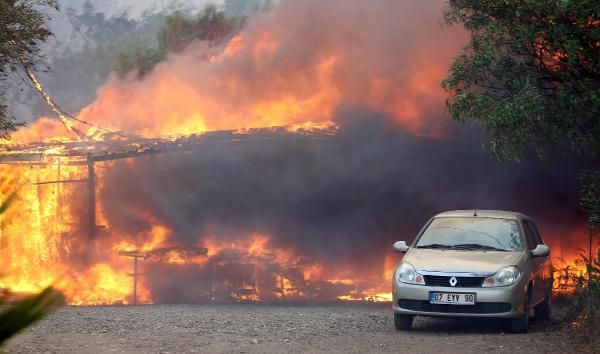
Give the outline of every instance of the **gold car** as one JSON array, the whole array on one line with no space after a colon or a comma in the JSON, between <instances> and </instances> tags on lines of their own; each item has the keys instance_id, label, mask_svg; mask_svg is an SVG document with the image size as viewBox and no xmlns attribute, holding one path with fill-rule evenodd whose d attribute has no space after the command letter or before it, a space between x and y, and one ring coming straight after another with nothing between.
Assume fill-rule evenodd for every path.
<instances>
[{"instance_id":1,"label":"gold car","mask_svg":"<svg viewBox=\"0 0 600 354\"><path fill-rule=\"evenodd\" d=\"M459 210L441 213L432 218L422 229L410 247L403 241L395 242L394 249L399 252L406 253L393 275L393 309L396 328L406 330L412 327L414 316L451 317L494 317L507 319L511 332L527 332L531 308L537 319L549 319L551 310L552 267L549 258L550 250L544 243L534 223L525 215L513 212L474 210Z\"/></svg>"}]
</instances>

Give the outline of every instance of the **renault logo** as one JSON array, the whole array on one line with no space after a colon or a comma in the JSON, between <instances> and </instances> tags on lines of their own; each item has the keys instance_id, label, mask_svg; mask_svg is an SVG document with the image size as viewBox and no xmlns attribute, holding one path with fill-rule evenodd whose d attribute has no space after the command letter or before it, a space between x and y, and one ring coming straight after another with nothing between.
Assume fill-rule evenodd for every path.
<instances>
[{"instance_id":1,"label":"renault logo","mask_svg":"<svg viewBox=\"0 0 600 354\"><path fill-rule=\"evenodd\" d=\"M451 277L449 280L449 284L453 287L455 287L458 282L456 278L457 277Z\"/></svg>"}]
</instances>

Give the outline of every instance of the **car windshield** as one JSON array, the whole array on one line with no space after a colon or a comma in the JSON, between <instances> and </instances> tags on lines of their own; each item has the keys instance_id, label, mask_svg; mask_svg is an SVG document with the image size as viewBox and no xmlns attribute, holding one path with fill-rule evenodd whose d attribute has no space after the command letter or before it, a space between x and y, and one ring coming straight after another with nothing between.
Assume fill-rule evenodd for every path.
<instances>
[{"instance_id":1,"label":"car windshield","mask_svg":"<svg viewBox=\"0 0 600 354\"><path fill-rule=\"evenodd\" d=\"M473 217L441 217L433 219L418 241L416 248L423 248L457 249L468 250L485 250L516 251L522 249L522 240L516 220L495 218Z\"/></svg>"}]
</instances>

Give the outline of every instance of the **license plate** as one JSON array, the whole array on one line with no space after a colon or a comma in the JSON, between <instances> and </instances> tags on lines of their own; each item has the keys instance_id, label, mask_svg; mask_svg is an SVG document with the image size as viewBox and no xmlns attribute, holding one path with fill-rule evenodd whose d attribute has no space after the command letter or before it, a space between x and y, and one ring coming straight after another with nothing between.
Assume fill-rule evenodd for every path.
<instances>
[{"instance_id":1,"label":"license plate","mask_svg":"<svg viewBox=\"0 0 600 354\"><path fill-rule=\"evenodd\" d=\"M441 304L464 305L475 305L475 293L457 293L435 292L430 292L430 303L435 304Z\"/></svg>"}]
</instances>

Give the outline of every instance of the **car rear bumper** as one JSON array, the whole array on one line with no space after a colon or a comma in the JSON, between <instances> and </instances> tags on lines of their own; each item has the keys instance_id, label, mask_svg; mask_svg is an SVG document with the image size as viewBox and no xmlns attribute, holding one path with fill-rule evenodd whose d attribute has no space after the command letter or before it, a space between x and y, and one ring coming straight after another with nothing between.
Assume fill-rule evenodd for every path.
<instances>
[{"instance_id":1,"label":"car rear bumper","mask_svg":"<svg viewBox=\"0 0 600 354\"><path fill-rule=\"evenodd\" d=\"M512 286L493 288L458 288L415 285L402 283L394 284L393 299L393 308L396 313L411 315L442 317L488 317L511 318L522 316L524 300L526 295L526 287L522 279ZM475 305L431 304L429 300L430 292L475 293Z\"/></svg>"}]
</instances>

